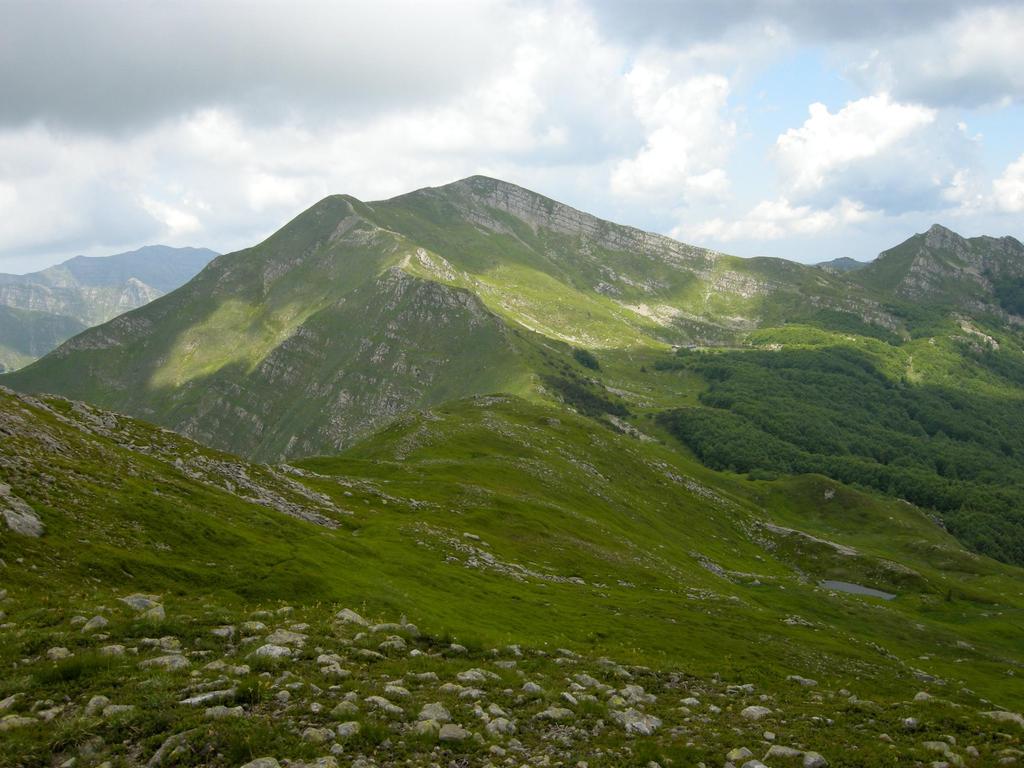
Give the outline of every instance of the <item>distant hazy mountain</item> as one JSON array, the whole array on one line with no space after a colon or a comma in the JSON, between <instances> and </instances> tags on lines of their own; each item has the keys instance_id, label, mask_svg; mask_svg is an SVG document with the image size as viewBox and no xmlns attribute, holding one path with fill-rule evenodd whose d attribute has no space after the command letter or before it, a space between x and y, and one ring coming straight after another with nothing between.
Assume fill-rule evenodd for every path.
<instances>
[{"instance_id":1,"label":"distant hazy mountain","mask_svg":"<svg viewBox=\"0 0 1024 768\"><path fill-rule=\"evenodd\" d=\"M813 266L819 268L834 274L842 274L855 271L867 266L868 262L863 262L847 257L841 257L832 260L818 263Z\"/></svg>"},{"instance_id":2,"label":"distant hazy mountain","mask_svg":"<svg viewBox=\"0 0 1024 768\"><path fill-rule=\"evenodd\" d=\"M157 245L107 257L75 257L61 264L37 272L22 275L0 274L0 371L16 369L47 353L71 336L90 326L104 322L119 314L143 305L183 284L196 274L217 254L207 249L195 248L175 248Z\"/></svg>"}]
</instances>

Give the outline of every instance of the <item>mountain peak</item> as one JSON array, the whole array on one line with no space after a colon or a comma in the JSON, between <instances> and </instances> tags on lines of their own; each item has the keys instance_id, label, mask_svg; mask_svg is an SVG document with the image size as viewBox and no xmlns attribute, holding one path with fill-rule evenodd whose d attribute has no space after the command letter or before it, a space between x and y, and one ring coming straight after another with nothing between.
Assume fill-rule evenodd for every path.
<instances>
[{"instance_id":1,"label":"mountain peak","mask_svg":"<svg viewBox=\"0 0 1024 768\"><path fill-rule=\"evenodd\" d=\"M924 235L924 245L928 248L943 249L965 245L966 241L961 235L937 223L931 226Z\"/></svg>"}]
</instances>

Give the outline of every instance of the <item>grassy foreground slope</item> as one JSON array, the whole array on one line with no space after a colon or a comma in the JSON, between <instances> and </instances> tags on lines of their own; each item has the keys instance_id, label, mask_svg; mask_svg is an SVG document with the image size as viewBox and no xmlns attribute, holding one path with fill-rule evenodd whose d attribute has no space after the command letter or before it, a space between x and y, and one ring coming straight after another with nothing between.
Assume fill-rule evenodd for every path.
<instances>
[{"instance_id":1,"label":"grassy foreground slope","mask_svg":"<svg viewBox=\"0 0 1024 768\"><path fill-rule=\"evenodd\" d=\"M732 748L762 755L773 745L824 755L830 765L893 765L934 755L940 741L970 764L988 765L1020 745L1024 730L1010 711L1024 707L1020 687L1021 571L966 552L915 507L851 490L821 477L755 482L708 470L653 442L623 435L573 414L506 396L470 398L406 417L343 455L279 467L251 465L144 423L57 398L35 399L0 390L0 545L3 621L0 648L0 763L51 766L75 757L80 765L238 765L255 757L371 759L378 765L589 760L592 765L645 765L651 760L719 764ZM895 592L892 601L835 592L817 585L828 578ZM437 708L417 726L423 705L437 703L460 728L442 730ZM345 607L382 624L372 629L353 625Z\"/></svg>"}]
</instances>

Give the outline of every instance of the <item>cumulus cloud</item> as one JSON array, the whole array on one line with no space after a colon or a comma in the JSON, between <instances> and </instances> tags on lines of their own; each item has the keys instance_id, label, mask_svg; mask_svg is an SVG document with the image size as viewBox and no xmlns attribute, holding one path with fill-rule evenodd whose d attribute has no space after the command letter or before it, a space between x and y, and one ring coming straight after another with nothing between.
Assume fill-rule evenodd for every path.
<instances>
[{"instance_id":1,"label":"cumulus cloud","mask_svg":"<svg viewBox=\"0 0 1024 768\"><path fill-rule=\"evenodd\" d=\"M967 171L976 161L976 143L963 125L934 109L915 104L897 102L885 93L851 101L834 113L821 104L810 105L808 118L800 127L787 130L776 141L775 156L787 193L799 201L826 206L843 197L859 200L871 208L880 208L892 213L940 208L949 199L951 186L963 183Z\"/></svg>"},{"instance_id":2,"label":"cumulus cloud","mask_svg":"<svg viewBox=\"0 0 1024 768\"><path fill-rule=\"evenodd\" d=\"M635 113L646 132L645 144L634 157L620 161L613 170L611 184L614 193L629 196L721 196L728 187L728 176L719 166L726 158L736 132L735 122L726 115L729 81L721 75L702 75L675 83L668 68L641 64L631 69L626 79L633 98Z\"/></svg>"},{"instance_id":3,"label":"cumulus cloud","mask_svg":"<svg viewBox=\"0 0 1024 768\"><path fill-rule=\"evenodd\" d=\"M828 185L833 178L856 164L883 154L935 121L935 110L915 105L893 103L885 93L851 102L835 113L830 113L826 105L817 102L809 106L809 117L801 127L788 130L776 141L776 152L781 166L794 190L802 192L819 190Z\"/></svg>"},{"instance_id":4,"label":"cumulus cloud","mask_svg":"<svg viewBox=\"0 0 1024 768\"><path fill-rule=\"evenodd\" d=\"M1021 31L1024 27L1024 7L1016 3L974 7L966 6L948 15L934 28L923 30L915 25L910 33L891 40L880 41L867 57L848 68L848 74L870 88L887 88L898 98L938 106L976 107L982 105L1024 101L1024 46L1020 45Z\"/></svg>"},{"instance_id":5,"label":"cumulus cloud","mask_svg":"<svg viewBox=\"0 0 1024 768\"><path fill-rule=\"evenodd\" d=\"M754 240L776 240L786 237L815 235L850 224L865 222L878 215L878 211L867 211L861 203L844 198L828 209L816 209L806 205L794 205L786 198L776 200L762 201L739 219L728 221L721 218L714 218L690 227L680 226L673 230L672 235L681 239L727 242L743 239Z\"/></svg>"},{"instance_id":6,"label":"cumulus cloud","mask_svg":"<svg viewBox=\"0 0 1024 768\"><path fill-rule=\"evenodd\" d=\"M1019 213L1024 212L1024 153L1015 162L1011 163L993 183L993 192L996 204L1001 210L1013 213Z\"/></svg>"},{"instance_id":7,"label":"cumulus cloud","mask_svg":"<svg viewBox=\"0 0 1024 768\"><path fill-rule=\"evenodd\" d=\"M367 114L324 114L297 109L272 120L253 120L244 108L234 105L194 108L123 135L113 131L75 130L57 122L41 120L0 130L0 251L7 263L26 254L92 251L147 241L206 245L227 250L259 240L303 208L331 193L346 192L372 200L479 172L497 172L523 182L557 168L599 165L623 136L639 134L623 74L625 52L602 42L586 14L572 5L554 10L532 10L507 21L504 30L507 49L501 68L474 70L474 77L455 92L434 92L432 102L397 100Z\"/></svg>"}]
</instances>

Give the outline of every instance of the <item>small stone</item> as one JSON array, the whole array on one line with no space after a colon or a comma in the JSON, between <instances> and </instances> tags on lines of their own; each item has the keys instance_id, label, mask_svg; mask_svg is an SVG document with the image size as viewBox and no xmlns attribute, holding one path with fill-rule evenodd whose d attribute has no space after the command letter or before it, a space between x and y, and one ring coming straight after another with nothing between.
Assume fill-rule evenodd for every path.
<instances>
[{"instance_id":1,"label":"small stone","mask_svg":"<svg viewBox=\"0 0 1024 768\"><path fill-rule=\"evenodd\" d=\"M156 667L171 671L177 671L185 669L189 667L191 663L181 655L173 654L154 658L143 661L138 665L142 668Z\"/></svg>"},{"instance_id":2,"label":"small stone","mask_svg":"<svg viewBox=\"0 0 1024 768\"><path fill-rule=\"evenodd\" d=\"M110 704L110 701L108 697L101 695L97 695L92 697L86 705L84 712L85 716L94 716L100 713L104 708Z\"/></svg>"},{"instance_id":3,"label":"small stone","mask_svg":"<svg viewBox=\"0 0 1024 768\"><path fill-rule=\"evenodd\" d=\"M573 718L573 713L570 709L552 706L535 715L535 719L553 721L557 722L567 720Z\"/></svg>"},{"instance_id":4,"label":"small stone","mask_svg":"<svg viewBox=\"0 0 1024 768\"><path fill-rule=\"evenodd\" d=\"M291 649L283 646L271 643L267 643L256 649L251 655L255 657L277 659L290 657L292 653Z\"/></svg>"},{"instance_id":5,"label":"small stone","mask_svg":"<svg viewBox=\"0 0 1024 768\"><path fill-rule=\"evenodd\" d=\"M505 717L496 717L487 723L486 728L487 732L492 735L510 735L516 733L516 725L512 721Z\"/></svg>"},{"instance_id":6,"label":"small stone","mask_svg":"<svg viewBox=\"0 0 1024 768\"><path fill-rule=\"evenodd\" d=\"M644 736L650 736L662 725L662 721L653 715L643 714L635 709L631 708L624 711L617 711L610 713L610 718L623 727L627 734L632 734Z\"/></svg>"},{"instance_id":7,"label":"small stone","mask_svg":"<svg viewBox=\"0 0 1024 768\"><path fill-rule=\"evenodd\" d=\"M305 644L307 637L305 634L289 631L291 630L277 629L267 636L266 643L279 646L294 646L301 647Z\"/></svg>"},{"instance_id":8,"label":"small stone","mask_svg":"<svg viewBox=\"0 0 1024 768\"><path fill-rule=\"evenodd\" d=\"M368 626L367 620L352 610L346 608L338 612L335 616L336 619L344 623L355 624L361 626Z\"/></svg>"},{"instance_id":9,"label":"small stone","mask_svg":"<svg viewBox=\"0 0 1024 768\"><path fill-rule=\"evenodd\" d=\"M355 721L347 721L339 724L336 728L336 733L339 738L349 738L359 733L361 728L360 722Z\"/></svg>"},{"instance_id":10,"label":"small stone","mask_svg":"<svg viewBox=\"0 0 1024 768\"><path fill-rule=\"evenodd\" d=\"M161 605L154 605L154 606L145 611L142 615L143 619L150 621L160 622L166 620L166 615L164 607Z\"/></svg>"},{"instance_id":11,"label":"small stone","mask_svg":"<svg viewBox=\"0 0 1024 768\"><path fill-rule=\"evenodd\" d=\"M766 761L772 758L788 759L797 758L803 754L801 750L781 745L772 745L763 759Z\"/></svg>"},{"instance_id":12,"label":"small stone","mask_svg":"<svg viewBox=\"0 0 1024 768\"><path fill-rule=\"evenodd\" d=\"M302 731L302 737L305 741L316 744L322 744L334 739L335 732L328 728L308 727Z\"/></svg>"},{"instance_id":13,"label":"small stone","mask_svg":"<svg viewBox=\"0 0 1024 768\"><path fill-rule=\"evenodd\" d=\"M1024 728L1024 718L1021 714L1000 710L995 711L989 711L980 713L984 716L999 722L1010 723L1015 723Z\"/></svg>"},{"instance_id":14,"label":"small stone","mask_svg":"<svg viewBox=\"0 0 1024 768\"><path fill-rule=\"evenodd\" d=\"M66 647L61 647L53 647L47 650L46 656L49 660L56 661L69 658L73 655Z\"/></svg>"},{"instance_id":15,"label":"small stone","mask_svg":"<svg viewBox=\"0 0 1024 768\"><path fill-rule=\"evenodd\" d=\"M335 706L331 713L334 718L350 717L357 715L359 711L359 709L355 702L349 701L344 701Z\"/></svg>"},{"instance_id":16,"label":"small stone","mask_svg":"<svg viewBox=\"0 0 1024 768\"><path fill-rule=\"evenodd\" d=\"M461 726L453 723L447 723L441 726L438 736L439 740L444 741L462 741L470 737L471 734Z\"/></svg>"},{"instance_id":17,"label":"small stone","mask_svg":"<svg viewBox=\"0 0 1024 768\"><path fill-rule=\"evenodd\" d=\"M424 705L419 712L418 719L422 721L429 720L434 720L440 723L450 722L451 718L450 712L440 702L432 702Z\"/></svg>"},{"instance_id":18,"label":"small stone","mask_svg":"<svg viewBox=\"0 0 1024 768\"><path fill-rule=\"evenodd\" d=\"M179 701L179 704L186 706L199 706L229 699L236 695L237 689L232 688L228 689L209 691L192 696Z\"/></svg>"},{"instance_id":19,"label":"small stone","mask_svg":"<svg viewBox=\"0 0 1024 768\"><path fill-rule=\"evenodd\" d=\"M392 716L399 717L404 714L402 709L386 699L379 696L370 696L365 699L365 703Z\"/></svg>"},{"instance_id":20,"label":"small stone","mask_svg":"<svg viewBox=\"0 0 1024 768\"><path fill-rule=\"evenodd\" d=\"M788 681L794 682L802 686L811 687L817 686L817 681L797 675L789 675L787 678Z\"/></svg>"},{"instance_id":21,"label":"small stone","mask_svg":"<svg viewBox=\"0 0 1024 768\"><path fill-rule=\"evenodd\" d=\"M753 756L753 753L747 747L739 747L731 750L726 754L726 760L730 762L739 762L747 759Z\"/></svg>"},{"instance_id":22,"label":"small stone","mask_svg":"<svg viewBox=\"0 0 1024 768\"><path fill-rule=\"evenodd\" d=\"M99 651L101 655L108 656L121 656L125 654L125 646L117 644L102 646Z\"/></svg>"},{"instance_id":23,"label":"small stone","mask_svg":"<svg viewBox=\"0 0 1024 768\"><path fill-rule=\"evenodd\" d=\"M27 726L41 722L34 718L15 715L9 715L0 719L0 732L4 732Z\"/></svg>"},{"instance_id":24,"label":"small stone","mask_svg":"<svg viewBox=\"0 0 1024 768\"><path fill-rule=\"evenodd\" d=\"M85 623L82 628L83 633L97 630L107 627L109 623L107 619L100 615L96 615Z\"/></svg>"},{"instance_id":25,"label":"small stone","mask_svg":"<svg viewBox=\"0 0 1024 768\"><path fill-rule=\"evenodd\" d=\"M531 681L527 681L529 682L524 683L522 687L523 692L531 695L535 695L543 693L543 688L537 684Z\"/></svg>"},{"instance_id":26,"label":"small stone","mask_svg":"<svg viewBox=\"0 0 1024 768\"><path fill-rule=\"evenodd\" d=\"M160 600L159 596L153 595L146 595L137 593L119 599L119 600L138 612L149 610L159 604Z\"/></svg>"},{"instance_id":27,"label":"small stone","mask_svg":"<svg viewBox=\"0 0 1024 768\"><path fill-rule=\"evenodd\" d=\"M772 714L772 710L766 707L754 705L744 708L739 714L746 719L756 721L763 719L763 718Z\"/></svg>"},{"instance_id":28,"label":"small stone","mask_svg":"<svg viewBox=\"0 0 1024 768\"><path fill-rule=\"evenodd\" d=\"M435 737L439 734L441 727L441 723L433 719L419 720L413 727L413 732L418 735Z\"/></svg>"},{"instance_id":29,"label":"small stone","mask_svg":"<svg viewBox=\"0 0 1024 768\"><path fill-rule=\"evenodd\" d=\"M820 754L812 751L804 752L803 761L803 768L827 768L828 764L827 760Z\"/></svg>"},{"instance_id":30,"label":"small stone","mask_svg":"<svg viewBox=\"0 0 1024 768\"><path fill-rule=\"evenodd\" d=\"M928 693L924 691L920 691L915 695L913 700L916 702L925 702L931 700L933 697Z\"/></svg>"},{"instance_id":31,"label":"small stone","mask_svg":"<svg viewBox=\"0 0 1024 768\"><path fill-rule=\"evenodd\" d=\"M281 768L279 763L274 757L260 757L239 767L242 768Z\"/></svg>"},{"instance_id":32,"label":"small stone","mask_svg":"<svg viewBox=\"0 0 1024 768\"><path fill-rule=\"evenodd\" d=\"M244 716L244 711L241 706L229 707L222 705L218 705L204 709L204 716L213 719L223 719L227 718L240 717Z\"/></svg>"},{"instance_id":33,"label":"small stone","mask_svg":"<svg viewBox=\"0 0 1024 768\"><path fill-rule=\"evenodd\" d=\"M133 705L116 705L112 704L103 708L102 713L105 718L108 718L131 713L136 709Z\"/></svg>"}]
</instances>

